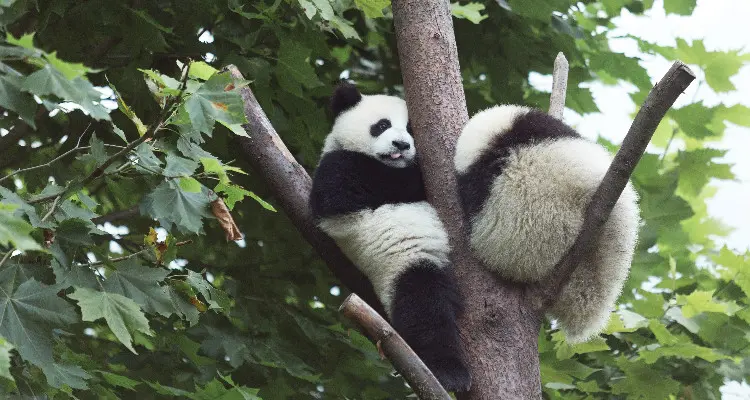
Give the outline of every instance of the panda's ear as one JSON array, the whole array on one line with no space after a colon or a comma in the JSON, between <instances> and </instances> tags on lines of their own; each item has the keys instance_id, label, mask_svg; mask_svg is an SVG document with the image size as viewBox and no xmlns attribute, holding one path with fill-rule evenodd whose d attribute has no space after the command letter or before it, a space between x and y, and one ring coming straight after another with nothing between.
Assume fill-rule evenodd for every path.
<instances>
[{"instance_id":1,"label":"panda's ear","mask_svg":"<svg viewBox=\"0 0 750 400\"><path fill-rule=\"evenodd\" d=\"M330 100L330 107L335 119L339 114L354 106L360 102L362 98L362 96L355 86L352 84L344 81L337 86Z\"/></svg>"}]
</instances>

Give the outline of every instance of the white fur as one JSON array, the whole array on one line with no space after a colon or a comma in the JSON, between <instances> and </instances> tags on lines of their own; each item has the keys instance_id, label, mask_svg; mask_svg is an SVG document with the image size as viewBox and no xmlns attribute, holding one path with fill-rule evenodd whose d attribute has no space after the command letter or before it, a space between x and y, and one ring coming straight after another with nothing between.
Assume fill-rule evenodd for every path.
<instances>
[{"instance_id":1,"label":"white fur","mask_svg":"<svg viewBox=\"0 0 750 400\"><path fill-rule=\"evenodd\" d=\"M494 138L507 132L513 125L514 120L519 116L528 112L530 108L514 105L499 105L476 113L470 120L464 128L457 142L454 162L456 170L460 173L465 173L470 166L478 159L482 152Z\"/></svg>"},{"instance_id":2,"label":"white fur","mask_svg":"<svg viewBox=\"0 0 750 400\"><path fill-rule=\"evenodd\" d=\"M574 242L580 230L587 205L601 182L611 162L611 155L601 146L581 138L563 138L519 147L512 150L502 173L492 184L487 201L471 222L471 245L477 256L488 267L508 279L523 282L535 282L554 272L554 266ZM611 309L619 295L629 270L636 242L639 219L637 194L629 183L616 204L593 251L576 270L549 313L558 320L569 342L584 341L601 331L608 321ZM495 107L477 115L467 124L457 145L456 170L466 172L494 137L509 130L522 109L517 107Z\"/></svg>"},{"instance_id":3,"label":"white fur","mask_svg":"<svg viewBox=\"0 0 750 400\"><path fill-rule=\"evenodd\" d=\"M428 260L442 267L448 264L448 237L436 212L427 202L403 204L389 204L381 206L374 210L366 210L341 216L323 219L319 225L323 231L333 238L341 249L369 279L385 308L390 314L395 279L413 263L422 260Z\"/></svg>"},{"instance_id":4,"label":"white fur","mask_svg":"<svg viewBox=\"0 0 750 400\"><path fill-rule=\"evenodd\" d=\"M407 131L408 115L405 101L397 97L382 95L363 95L359 103L353 107L343 112L337 117L331 132L326 139L323 148L323 154L333 151L342 149L364 153L380 159L385 164L395 167L403 168L410 164L416 155L413 137ZM376 138L370 134L370 127L381 119L389 119L392 126ZM393 141L402 141L408 143L411 147L407 150L399 150L393 145ZM379 156L398 153L402 156L397 159L383 159Z\"/></svg>"}]
</instances>

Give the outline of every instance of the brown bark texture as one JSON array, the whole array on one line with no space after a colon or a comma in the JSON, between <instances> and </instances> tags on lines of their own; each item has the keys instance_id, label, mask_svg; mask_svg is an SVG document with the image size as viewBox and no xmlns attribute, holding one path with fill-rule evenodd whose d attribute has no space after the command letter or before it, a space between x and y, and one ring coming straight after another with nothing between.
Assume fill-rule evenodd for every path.
<instances>
[{"instance_id":1,"label":"brown bark texture","mask_svg":"<svg viewBox=\"0 0 750 400\"><path fill-rule=\"evenodd\" d=\"M502 281L481 266L469 251L462 212L458 199L453 164L455 143L468 117L460 71L449 2L445 0L392 0L392 7L400 61L410 119L414 132L429 201L437 210L450 236L453 264L465 303L465 311L460 320L462 339L472 374L472 390L458 396L462 399L533 399L541 396L537 342L542 315L526 301L523 287Z\"/></svg>"}]
</instances>

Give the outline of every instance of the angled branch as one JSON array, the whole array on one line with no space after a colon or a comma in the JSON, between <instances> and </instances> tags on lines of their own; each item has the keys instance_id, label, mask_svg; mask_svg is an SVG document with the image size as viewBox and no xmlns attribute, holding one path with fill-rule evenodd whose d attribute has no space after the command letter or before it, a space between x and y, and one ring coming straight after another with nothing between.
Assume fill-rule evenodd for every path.
<instances>
[{"instance_id":1,"label":"angled branch","mask_svg":"<svg viewBox=\"0 0 750 400\"><path fill-rule=\"evenodd\" d=\"M369 281L339 249L331 239L318 229L309 210L308 201L312 185L312 180L304 168L296 161L275 130L249 87L245 86L239 89L243 100L245 114L249 122L243 126L249 137L239 137L240 150L256 172L264 178L283 210L304 237L319 254L333 273L344 285L382 312L382 308ZM234 65L226 67L235 79L244 79L241 73Z\"/></svg>"},{"instance_id":2,"label":"angled branch","mask_svg":"<svg viewBox=\"0 0 750 400\"><path fill-rule=\"evenodd\" d=\"M550 101L549 114L561 120L562 120L565 103L569 68L569 64L566 58L562 52L559 52L554 62L553 78L552 93L551 91Z\"/></svg>"},{"instance_id":3,"label":"angled branch","mask_svg":"<svg viewBox=\"0 0 750 400\"><path fill-rule=\"evenodd\" d=\"M438 399L447 400L452 399L431 372L417 355L389 324L371 307L355 294L351 294L345 299L339 310L345 316L362 327L370 338L377 343L378 347L389 360L398 372L403 376L419 399L426 400Z\"/></svg>"},{"instance_id":4,"label":"angled branch","mask_svg":"<svg viewBox=\"0 0 750 400\"><path fill-rule=\"evenodd\" d=\"M584 256L600 233L611 212L661 120L679 96L695 78L694 73L682 62L676 61L666 74L652 89L643 105L637 114L621 146L600 185L589 203L580 232L575 242L555 267L556 272L531 290L535 293L541 291L542 309L551 306L560 291L565 285Z\"/></svg>"},{"instance_id":5,"label":"angled branch","mask_svg":"<svg viewBox=\"0 0 750 400\"><path fill-rule=\"evenodd\" d=\"M124 210L114 211L114 212L97 217L90 219L95 224L102 224L106 222L110 222L116 220L129 218L138 215L139 211L138 205Z\"/></svg>"}]
</instances>

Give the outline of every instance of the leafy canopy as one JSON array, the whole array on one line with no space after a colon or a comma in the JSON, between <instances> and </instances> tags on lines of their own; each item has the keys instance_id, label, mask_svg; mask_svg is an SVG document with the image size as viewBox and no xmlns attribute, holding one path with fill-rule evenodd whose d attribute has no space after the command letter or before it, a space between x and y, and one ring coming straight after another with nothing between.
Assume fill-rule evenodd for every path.
<instances>
[{"instance_id":1,"label":"leafy canopy","mask_svg":"<svg viewBox=\"0 0 750 400\"><path fill-rule=\"evenodd\" d=\"M0 395L46 395L51 398L187 398L191 399L406 398L410 391L368 340L342 322L336 310L346 292L292 226L275 208L277 203L237 150L237 136L248 135L239 88L248 84L296 159L312 171L327 130L326 98L341 75L355 79L363 91L403 94L389 0L307 0L114 2L105 6L96 2L15 0L0 2L0 21L5 39L0 52L0 222ZM644 222L630 278L604 335L587 343L571 345L549 324L538 334L543 389L547 398L662 399L669 397L718 398L721 383L750 375L750 256L716 244L730 229L709 215L704 202L714 194L713 180L735 178L713 141L721 139L727 122L750 127L748 107L692 103L669 112L633 177ZM556 53L563 51L571 63L567 107L581 115L598 111L587 82L632 83L634 103L641 104L653 83L638 59L611 51L607 35L623 10L640 15L655 2L634 0L566 1L485 0L451 2L469 113L496 103L523 103L547 109L549 95L528 84L529 73L550 74ZM642 51L687 62L704 73L706 84L715 92L734 91L731 78L750 60L747 52L707 50L701 40L678 40L672 48L633 38ZM226 242L225 225L211 211L222 201L244 236L242 241ZM689 16L696 0L664 0L666 13ZM237 81L221 68L234 63L249 81Z\"/></svg>"}]
</instances>

